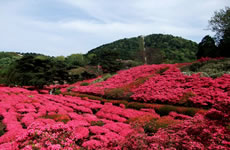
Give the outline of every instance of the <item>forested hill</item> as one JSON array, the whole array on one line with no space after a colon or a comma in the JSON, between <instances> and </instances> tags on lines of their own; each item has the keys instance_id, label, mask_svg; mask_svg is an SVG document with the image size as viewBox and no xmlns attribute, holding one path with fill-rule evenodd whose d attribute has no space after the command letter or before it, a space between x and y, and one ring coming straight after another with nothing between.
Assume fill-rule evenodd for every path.
<instances>
[{"instance_id":1,"label":"forested hill","mask_svg":"<svg viewBox=\"0 0 230 150\"><path fill-rule=\"evenodd\" d=\"M118 55L120 59L125 60L133 60L141 62L145 62L149 64L158 63L168 63L187 62L192 61L196 59L196 53L198 49L198 45L194 42L183 38L170 35L156 34L152 34L142 37L142 36L130 38L128 40L127 38L123 39L107 44L98 47L89 51L88 54L95 54L100 56L104 51L115 51ZM145 51L144 49L145 46Z\"/></svg>"}]
</instances>

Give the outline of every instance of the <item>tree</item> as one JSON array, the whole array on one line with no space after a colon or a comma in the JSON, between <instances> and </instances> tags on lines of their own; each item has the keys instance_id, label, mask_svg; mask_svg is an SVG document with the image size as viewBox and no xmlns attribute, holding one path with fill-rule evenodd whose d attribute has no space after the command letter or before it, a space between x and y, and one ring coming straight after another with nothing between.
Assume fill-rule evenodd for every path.
<instances>
[{"instance_id":1,"label":"tree","mask_svg":"<svg viewBox=\"0 0 230 150\"><path fill-rule=\"evenodd\" d=\"M215 36L218 43L221 39L223 39L225 35L225 34L229 34L230 26L230 7L225 7L225 9L222 9L218 11L214 12L214 16L209 20L209 27L212 31L216 32L216 35Z\"/></svg>"},{"instance_id":2,"label":"tree","mask_svg":"<svg viewBox=\"0 0 230 150\"><path fill-rule=\"evenodd\" d=\"M221 39L219 44L218 47L220 51L221 56L226 57L230 57L230 49L229 51L230 45L230 30L229 30L225 32L223 38Z\"/></svg>"},{"instance_id":3,"label":"tree","mask_svg":"<svg viewBox=\"0 0 230 150\"><path fill-rule=\"evenodd\" d=\"M215 44L215 42L213 38L208 35L206 35L199 44L198 47L198 51L196 55L198 59L202 57L216 57L220 55L217 53L219 53Z\"/></svg>"},{"instance_id":4,"label":"tree","mask_svg":"<svg viewBox=\"0 0 230 150\"><path fill-rule=\"evenodd\" d=\"M66 69L66 65L62 63L64 62L62 61L56 61L52 58L51 57L43 56L37 55L39 56L31 55L25 55L20 59L11 64L7 74L7 84L19 85L23 86L26 85L30 86L34 86L38 88L43 88L44 85L54 84L56 80L58 83L62 83L67 80L68 80L68 73Z\"/></svg>"},{"instance_id":5,"label":"tree","mask_svg":"<svg viewBox=\"0 0 230 150\"><path fill-rule=\"evenodd\" d=\"M66 59L66 63L72 68L80 66L85 66L87 62L87 61L83 54L73 54L69 56L68 55Z\"/></svg>"},{"instance_id":6,"label":"tree","mask_svg":"<svg viewBox=\"0 0 230 150\"><path fill-rule=\"evenodd\" d=\"M104 73L111 73L115 72L123 68L121 61L117 60L119 59L119 53L117 51L111 50L102 50L96 55L95 55L91 62L92 65L97 65L101 66Z\"/></svg>"},{"instance_id":7,"label":"tree","mask_svg":"<svg viewBox=\"0 0 230 150\"><path fill-rule=\"evenodd\" d=\"M214 15L209 22L209 26L212 31L216 32L215 38L218 45L218 48L220 52L220 56L226 57L230 57L230 49L229 51L230 43L230 7L225 7L225 9L221 9L221 10L215 12Z\"/></svg>"}]
</instances>

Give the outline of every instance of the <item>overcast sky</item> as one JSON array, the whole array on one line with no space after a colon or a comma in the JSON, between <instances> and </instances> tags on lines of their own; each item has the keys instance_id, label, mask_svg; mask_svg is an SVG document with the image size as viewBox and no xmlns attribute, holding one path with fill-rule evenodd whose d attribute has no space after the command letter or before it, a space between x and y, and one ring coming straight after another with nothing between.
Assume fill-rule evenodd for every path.
<instances>
[{"instance_id":1,"label":"overcast sky","mask_svg":"<svg viewBox=\"0 0 230 150\"><path fill-rule=\"evenodd\" d=\"M63 55L66 56L75 53L85 53L90 50L101 45L123 38L127 38L142 35L146 35L156 33L170 34L198 42L207 34L214 35L211 31L207 30L208 21L213 15L215 11L223 8L229 5L229 0L145 0L0 0L0 51L35 52L55 56Z\"/></svg>"}]
</instances>

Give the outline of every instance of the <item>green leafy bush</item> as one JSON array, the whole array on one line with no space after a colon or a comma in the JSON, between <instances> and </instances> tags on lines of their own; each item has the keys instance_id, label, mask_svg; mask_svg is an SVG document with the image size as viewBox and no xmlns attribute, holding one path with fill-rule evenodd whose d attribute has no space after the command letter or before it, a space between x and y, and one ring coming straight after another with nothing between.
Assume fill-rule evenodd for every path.
<instances>
[{"instance_id":1,"label":"green leafy bush","mask_svg":"<svg viewBox=\"0 0 230 150\"><path fill-rule=\"evenodd\" d=\"M201 73L201 76L205 77L209 77L216 78L222 76L224 74L230 74L230 59L228 58L224 58L226 59L215 60L217 59L210 60L203 62L197 62L192 64L188 66L182 67L181 70L184 74L189 75L196 73Z\"/></svg>"},{"instance_id":2,"label":"green leafy bush","mask_svg":"<svg viewBox=\"0 0 230 150\"><path fill-rule=\"evenodd\" d=\"M83 82L79 85L82 86L88 86L90 84L87 82Z\"/></svg>"},{"instance_id":3,"label":"green leafy bush","mask_svg":"<svg viewBox=\"0 0 230 150\"><path fill-rule=\"evenodd\" d=\"M116 99L120 99L124 98L124 90L121 88L115 88L113 89L105 89L105 97L107 98Z\"/></svg>"},{"instance_id":4,"label":"green leafy bush","mask_svg":"<svg viewBox=\"0 0 230 150\"><path fill-rule=\"evenodd\" d=\"M170 68L168 67L166 67L161 69L157 71L156 70L156 74L160 74L161 75Z\"/></svg>"},{"instance_id":5,"label":"green leafy bush","mask_svg":"<svg viewBox=\"0 0 230 150\"><path fill-rule=\"evenodd\" d=\"M162 116L166 116L167 115L171 112L174 111L176 112L177 108L176 110L176 107L168 105L164 105L166 106L159 107L158 109L155 109L156 112Z\"/></svg>"},{"instance_id":6,"label":"green leafy bush","mask_svg":"<svg viewBox=\"0 0 230 150\"><path fill-rule=\"evenodd\" d=\"M62 94L61 93L60 89L54 89L54 90L53 94L56 95Z\"/></svg>"},{"instance_id":7,"label":"green leafy bush","mask_svg":"<svg viewBox=\"0 0 230 150\"><path fill-rule=\"evenodd\" d=\"M132 102L133 103L129 103L125 106L128 108L130 108L134 109L139 110L143 108L147 108L146 107L145 105L140 103Z\"/></svg>"},{"instance_id":8,"label":"green leafy bush","mask_svg":"<svg viewBox=\"0 0 230 150\"><path fill-rule=\"evenodd\" d=\"M76 87L72 86L67 88L67 92L71 92L73 88L74 88Z\"/></svg>"},{"instance_id":9,"label":"green leafy bush","mask_svg":"<svg viewBox=\"0 0 230 150\"><path fill-rule=\"evenodd\" d=\"M102 98L97 96L84 94L80 94L77 96L84 98L82 97L86 97L93 100L100 100L101 101L105 99Z\"/></svg>"},{"instance_id":10,"label":"green leafy bush","mask_svg":"<svg viewBox=\"0 0 230 150\"><path fill-rule=\"evenodd\" d=\"M197 112L198 111L194 108L189 108L182 112L184 115L192 116L196 116L195 115Z\"/></svg>"},{"instance_id":11,"label":"green leafy bush","mask_svg":"<svg viewBox=\"0 0 230 150\"><path fill-rule=\"evenodd\" d=\"M91 126L103 126L104 124L104 122L99 120L100 121L92 121L90 122Z\"/></svg>"},{"instance_id":12,"label":"green leafy bush","mask_svg":"<svg viewBox=\"0 0 230 150\"><path fill-rule=\"evenodd\" d=\"M154 119L148 122L143 126L145 133L149 134L150 136L152 133L156 133L160 128L166 128L170 125L174 125L180 123L180 121L178 120L174 120L173 118L166 116L164 117L160 117L162 118L155 120L157 119Z\"/></svg>"},{"instance_id":13,"label":"green leafy bush","mask_svg":"<svg viewBox=\"0 0 230 150\"><path fill-rule=\"evenodd\" d=\"M112 74L108 73L102 76L102 77L97 79L92 82L92 84L105 81L113 76Z\"/></svg>"}]
</instances>

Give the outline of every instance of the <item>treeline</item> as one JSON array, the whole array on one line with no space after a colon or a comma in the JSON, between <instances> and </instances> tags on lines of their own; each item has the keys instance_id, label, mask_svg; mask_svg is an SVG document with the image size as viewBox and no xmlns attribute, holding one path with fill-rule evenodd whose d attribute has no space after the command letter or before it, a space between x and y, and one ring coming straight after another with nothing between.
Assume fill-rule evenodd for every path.
<instances>
[{"instance_id":1,"label":"treeline","mask_svg":"<svg viewBox=\"0 0 230 150\"><path fill-rule=\"evenodd\" d=\"M139 64L133 64L129 62L124 62L118 59L116 52L109 51L101 52L100 57L99 57L94 54L73 54L66 57L62 56L52 57L34 53L24 53L4 52L0 52L0 84L10 85L27 86L35 86L38 88L43 88L44 85L57 84L72 83L83 80L87 79L94 78L105 73L113 73L119 70L131 67L138 65ZM103 56L103 59L99 58Z\"/></svg>"},{"instance_id":2,"label":"treeline","mask_svg":"<svg viewBox=\"0 0 230 150\"><path fill-rule=\"evenodd\" d=\"M8 85L18 85L22 86L26 85L35 86L41 89L45 85L55 84L72 83L81 80L89 78L96 77L99 72L94 70L87 66L89 63L90 55L87 57L81 54L73 54L67 57L62 56L54 57L46 56L41 54L29 53L19 54L21 53L4 52L0 52L0 83ZM80 69L83 65L85 67L80 70Z\"/></svg>"}]
</instances>

